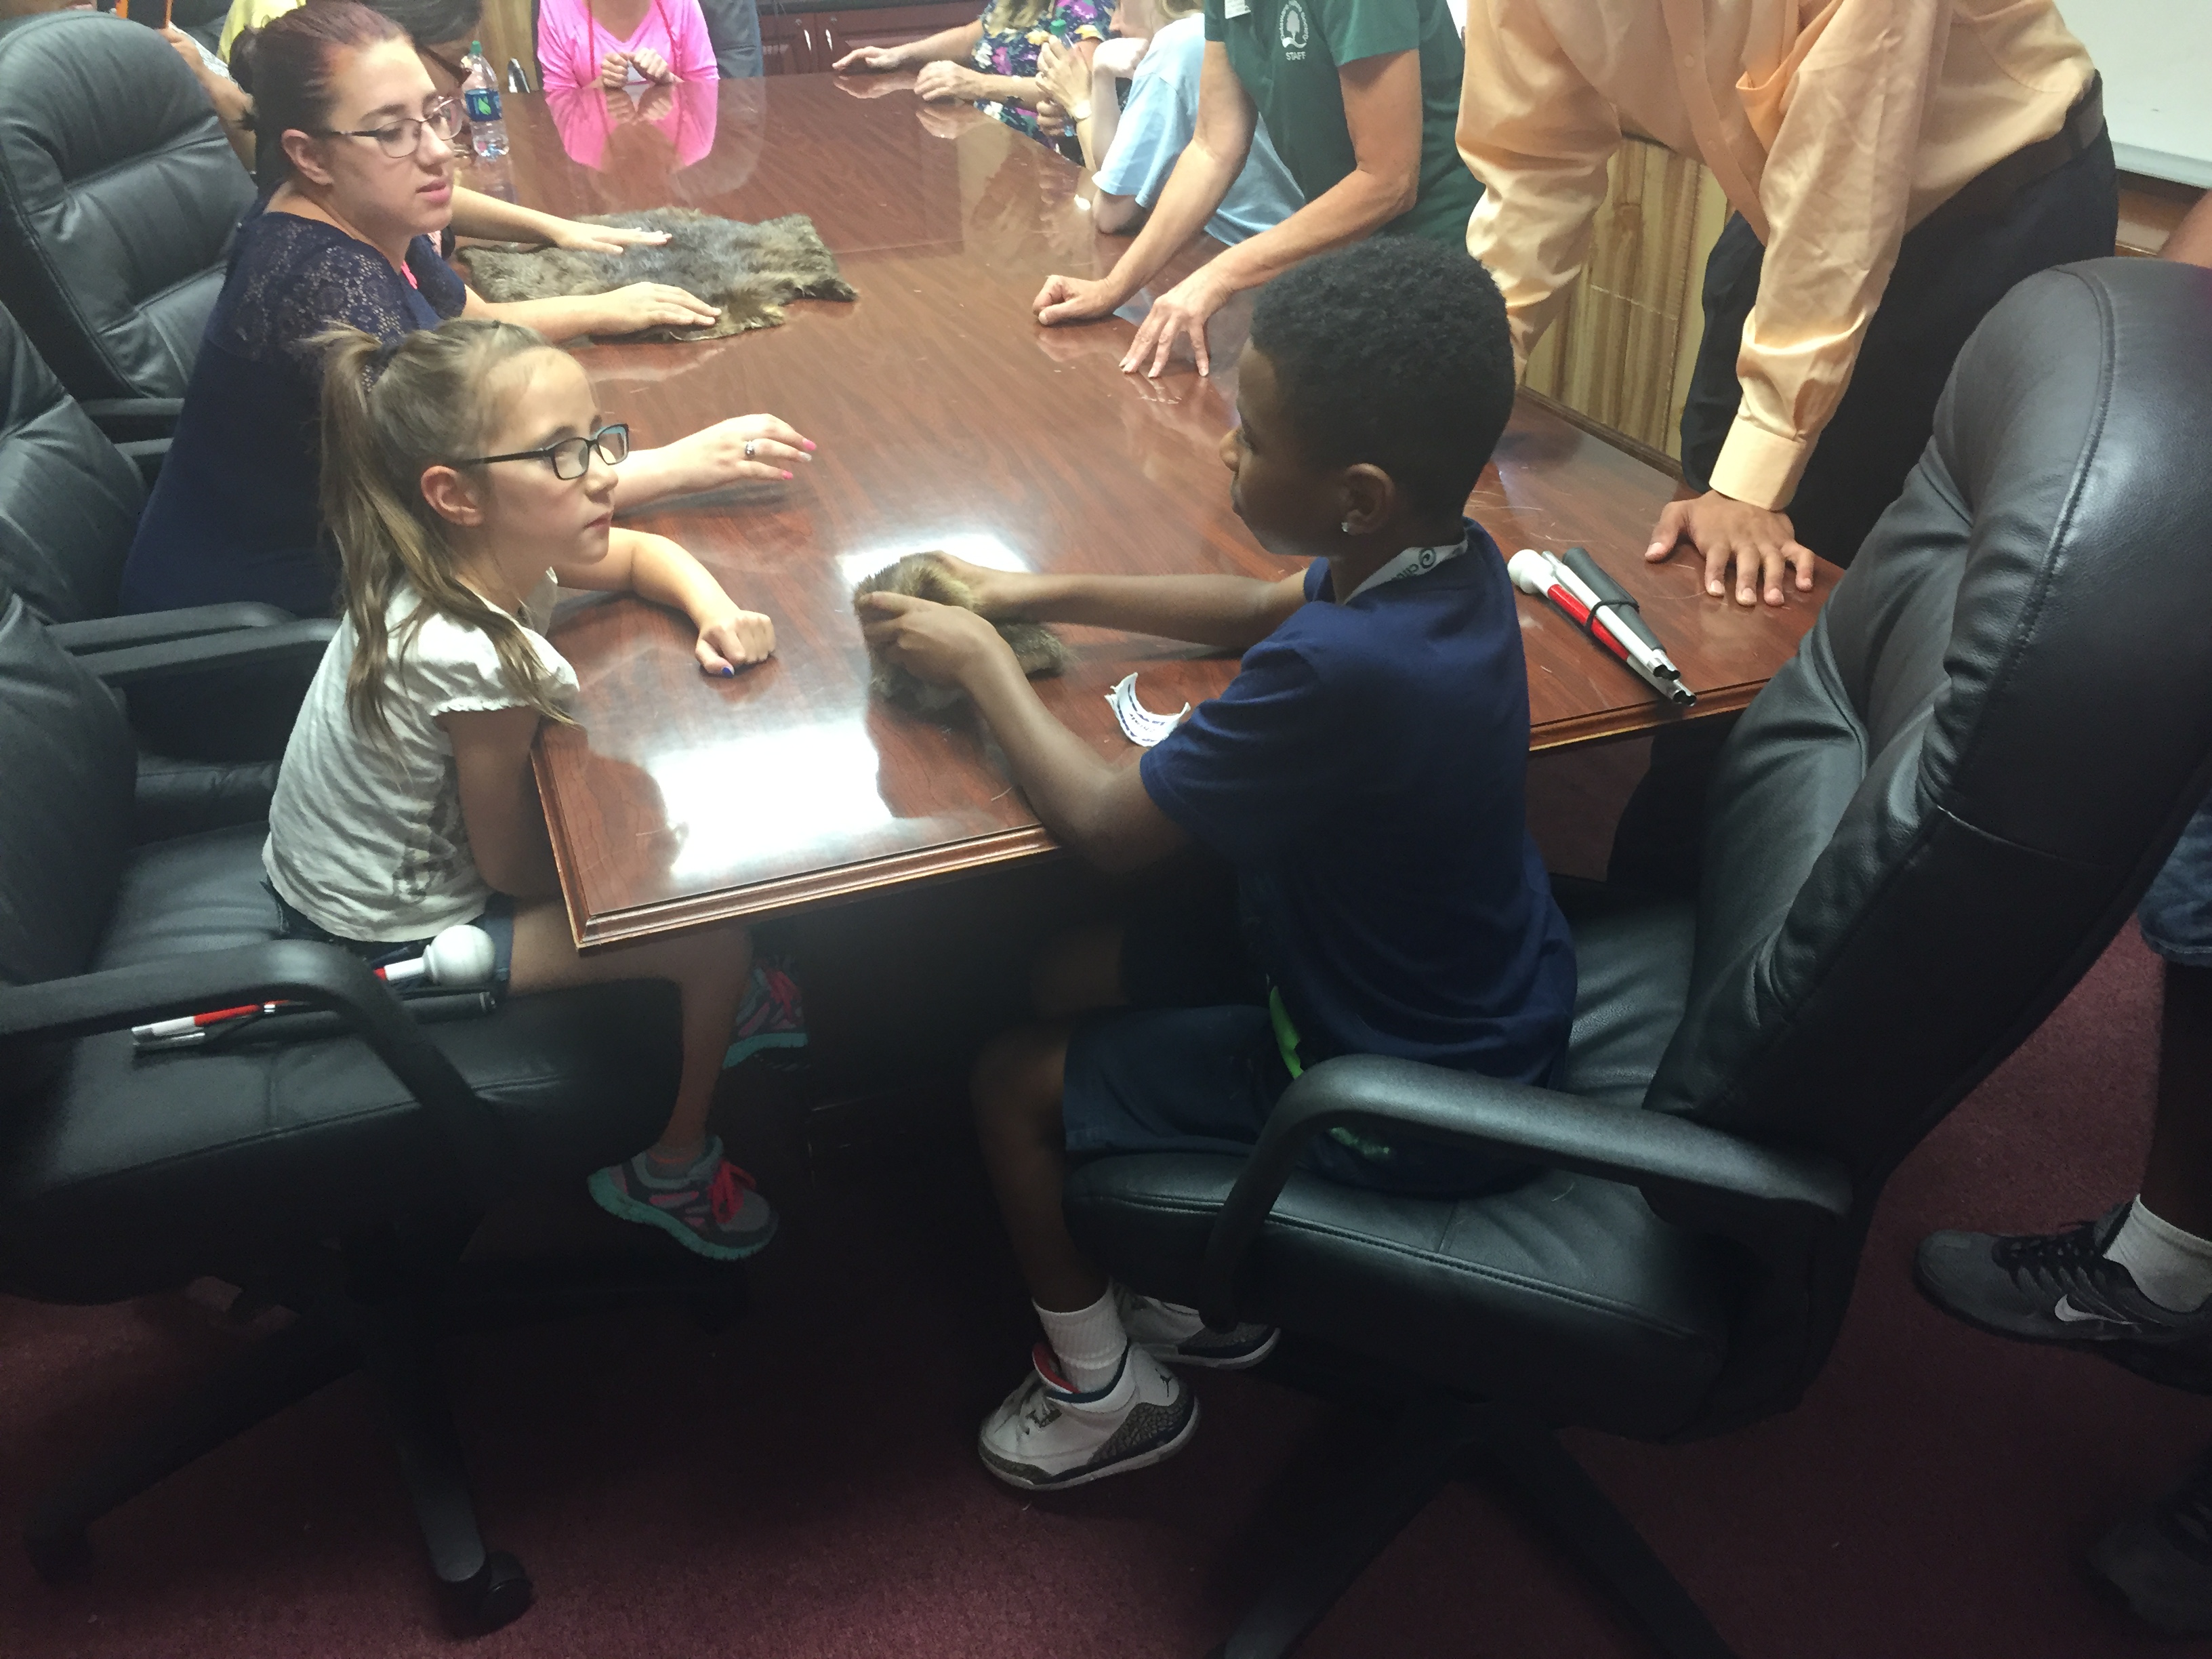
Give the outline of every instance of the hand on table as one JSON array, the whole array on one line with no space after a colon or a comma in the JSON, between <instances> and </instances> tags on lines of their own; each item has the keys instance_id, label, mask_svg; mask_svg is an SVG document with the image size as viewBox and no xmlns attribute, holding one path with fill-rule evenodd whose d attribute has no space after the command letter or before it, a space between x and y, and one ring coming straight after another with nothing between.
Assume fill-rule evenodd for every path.
<instances>
[{"instance_id":1,"label":"hand on table","mask_svg":"<svg viewBox=\"0 0 2212 1659\"><path fill-rule=\"evenodd\" d=\"M965 65L938 59L922 66L913 88L917 95L926 100L978 100L987 96L980 73Z\"/></svg>"},{"instance_id":2,"label":"hand on table","mask_svg":"<svg viewBox=\"0 0 2212 1659\"><path fill-rule=\"evenodd\" d=\"M1120 365L1124 373L1139 372L1157 379L1168 365L1178 339L1188 342L1200 376L1210 374L1210 356L1206 339L1206 322L1231 297L1231 290L1204 265L1156 300Z\"/></svg>"},{"instance_id":3,"label":"hand on table","mask_svg":"<svg viewBox=\"0 0 2212 1659\"><path fill-rule=\"evenodd\" d=\"M637 283L595 296L599 302L599 313L589 331L594 334L623 335L655 327L702 328L712 325L719 315L719 310L680 288L658 283Z\"/></svg>"},{"instance_id":4,"label":"hand on table","mask_svg":"<svg viewBox=\"0 0 2212 1659\"><path fill-rule=\"evenodd\" d=\"M732 606L727 615L702 624L694 653L703 671L722 678L734 675L737 666L764 661L775 650L774 624L769 617Z\"/></svg>"},{"instance_id":5,"label":"hand on table","mask_svg":"<svg viewBox=\"0 0 2212 1659\"><path fill-rule=\"evenodd\" d=\"M671 86L676 82L677 76L666 60L650 48L640 50L629 55L630 63L646 81L658 86Z\"/></svg>"},{"instance_id":6,"label":"hand on table","mask_svg":"<svg viewBox=\"0 0 2212 1659\"><path fill-rule=\"evenodd\" d=\"M962 684L963 676L998 653L1012 660L1012 651L989 621L975 611L892 592L880 592L866 594L860 602L874 617L864 621L863 634L869 645L925 683L945 685Z\"/></svg>"},{"instance_id":7,"label":"hand on table","mask_svg":"<svg viewBox=\"0 0 2212 1659\"><path fill-rule=\"evenodd\" d=\"M1127 296L1112 286L1109 279L1090 280L1055 274L1049 276L1031 305L1039 322L1048 325L1089 320L1109 315Z\"/></svg>"},{"instance_id":8,"label":"hand on table","mask_svg":"<svg viewBox=\"0 0 2212 1659\"><path fill-rule=\"evenodd\" d=\"M1704 558L1705 589L1710 596L1723 597L1730 565L1735 568L1735 599L1747 607L1758 602L1762 587L1766 604L1778 606L1785 601L1782 580L1785 566L1796 572L1795 587L1801 592L1812 589L1814 553L1795 539L1792 524L1785 514L1758 507L1711 490L1699 496L1668 502L1662 512L1644 556L1654 562L1665 559L1685 540Z\"/></svg>"},{"instance_id":9,"label":"hand on table","mask_svg":"<svg viewBox=\"0 0 2212 1659\"><path fill-rule=\"evenodd\" d=\"M864 46L854 48L831 65L832 72L837 74L882 74L908 67L901 47Z\"/></svg>"},{"instance_id":10,"label":"hand on table","mask_svg":"<svg viewBox=\"0 0 2212 1659\"><path fill-rule=\"evenodd\" d=\"M615 226L595 225L565 219L558 221L551 236L551 246L566 250L592 252L620 253L631 246L660 246L670 240L669 233Z\"/></svg>"},{"instance_id":11,"label":"hand on table","mask_svg":"<svg viewBox=\"0 0 2212 1659\"><path fill-rule=\"evenodd\" d=\"M681 463L683 490L712 489L740 480L788 480L793 476L789 467L810 461L816 446L788 424L770 414L754 414L725 419L667 446L671 458Z\"/></svg>"}]
</instances>

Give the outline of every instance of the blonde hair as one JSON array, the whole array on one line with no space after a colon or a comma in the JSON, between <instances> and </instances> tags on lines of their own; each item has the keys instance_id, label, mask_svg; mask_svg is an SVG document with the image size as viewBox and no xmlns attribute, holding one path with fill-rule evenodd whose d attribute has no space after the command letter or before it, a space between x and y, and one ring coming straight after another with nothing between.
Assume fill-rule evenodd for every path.
<instances>
[{"instance_id":1,"label":"blonde hair","mask_svg":"<svg viewBox=\"0 0 2212 1659\"><path fill-rule=\"evenodd\" d=\"M1203 0L1153 0L1154 6L1159 15L1162 25L1198 14L1203 9Z\"/></svg>"},{"instance_id":2,"label":"blonde hair","mask_svg":"<svg viewBox=\"0 0 2212 1659\"><path fill-rule=\"evenodd\" d=\"M499 321L454 319L434 330L410 332L392 347L356 329L336 328L313 343L327 351L322 398L321 514L341 552L345 610L357 641L347 678L346 707L356 728L389 742L392 731L386 705L388 674L426 622L436 615L483 632L492 642L507 689L547 719L574 724L556 699L554 684L517 619L468 588L456 575L447 524L423 497L420 482L425 468L480 454L497 422L486 388L499 368L531 352L552 349L537 331ZM402 584L412 587L421 603L393 629L386 623L391 602Z\"/></svg>"},{"instance_id":3,"label":"blonde hair","mask_svg":"<svg viewBox=\"0 0 2212 1659\"><path fill-rule=\"evenodd\" d=\"M1052 10L1057 0L992 0L982 18L986 33L999 33L1032 29Z\"/></svg>"}]
</instances>

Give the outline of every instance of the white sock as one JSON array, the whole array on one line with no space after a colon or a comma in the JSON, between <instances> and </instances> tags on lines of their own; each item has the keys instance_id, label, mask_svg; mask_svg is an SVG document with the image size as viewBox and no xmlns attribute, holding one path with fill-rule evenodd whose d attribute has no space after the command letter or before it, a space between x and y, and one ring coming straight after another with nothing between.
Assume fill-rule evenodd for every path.
<instances>
[{"instance_id":1,"label":"white sock","mask_svg":"<svg viewBox=\"0 0 2212 1659\"><path fill-rule=\"evenodd\" d=\"M1048 1344L1060 1361L1066 1378L1079 1393L1100 1388L1113 1379L1128 1343L1111 1286L1090 1307L1073 1312L1052 1311L1035 1304Z\"/></svg>"},{"instance_id":2,"label":"white sock","mask_svg":"<svg viewBox=\"0 0 2212 1659\"><path fill-rule=\"evenodd\" d=\"M2142 1294L2161 1308L2178 1312L2195 1310L2212 1297L2212 1241L2182 1231L2148 1211L2139 1195L2104 1254L2127 1269Z\"/></svg>"}]
</instances>

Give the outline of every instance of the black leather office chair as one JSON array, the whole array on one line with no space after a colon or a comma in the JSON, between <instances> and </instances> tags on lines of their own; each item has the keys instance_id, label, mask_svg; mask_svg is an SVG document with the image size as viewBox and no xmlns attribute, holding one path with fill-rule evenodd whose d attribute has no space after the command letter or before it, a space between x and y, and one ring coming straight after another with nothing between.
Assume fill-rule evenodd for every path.
<instances>
[{"instance_id":1,"label":"black leather office chair","mask_svg":"<svg viewBox=\"0 0 2212 1659\"><path fill-rule=\"evenodd\" d=\"M531 1586L516 1561L484 1549L433 1360L433 1338L444 1328L647 1297L679 1300L720 1319L735 1310L744 1280L674 1249L628 1271L537 1267L463 1272L455 1264L485 1205L526 1181L575 1180L648 1144L664 1123L676 1083L678 1008L672 986L644 981L513 1000L488 1018L420 1024L358 958L336 947L283 940L261 876L262 823L134 844L131 738L100 675L158 677L161 653L185 662L320 653L321 641L301 623L136 647L114 658L70 656L11 598L0 609L0 1291L58 1303L109 1303L214 1275L299 1316L167 1415L138 1426L113 1452L38 1504L26 1534L34 1564L49 1577L82 1568L91 1522L193 1458L349 1370L366 1367L383 1386L408 1485L437 1571L467 1623L495 1626L527 1607ZM326 1011L337 1034L140 1058L126 1028L157 1018L282 998Z\"/></svg>"},{"instance_id":2,"label":"black leather office chair","mask_svg":"<svg viewBox=\"0 0 2212 1659\"><path fill-rule=\"evenodd\" d=\"M1195 1155L1106 1158L1073 1170L1066 1194L1073 1231L1094 1259L1129 1285L1232 1318L1281 1323L1286 1379L1386 1404L1399 1414L1389 1454L1221 1650L1236 1659L1286 1652L1449 1476L1497 1465L1671 1656L1729 1651L1700 1611L1551 1433L1571 1425L1659 1443L1714 1435L1791 1408L1824 1364L1845 1309L1869 1219L1887 1176L1938 1121L2039 1024L2113 937L2212 780L2212 481L2200 452L2212 418L2212 272L2115 259L2066 268L2024 283L1990 315L1958 361L1928 452L1798 652L1746 713L1723 752L1707 806L1706 883L1693 904L1598 890L1571 907L1582 979L1567 1075L1559 1093L1369 1056L1318 1066L1291 1087L1249 1161ZM1328 1125L1370 1120L1531 1162L1543 1172L1510 1194L1455 1203L1389 1197L1328 1184L1294 1169L1304 1143Z\"/></svg>"},{"instance_id":3,"label":"black leather office chair","mask_svg":"<svg viewBox=\"0 0 2212 1659\"><path fill-rule=\"evenodd\" d=\"M122 575L147 491L143 475L157 467L166 439L111 443L60 384L7 313L0 310L0 594L17 593L65 650L105 651L291 622L287 613L266 605L240 603L128 616L115 615ZM165 680L159 694L137 700L132 714L146 746L138 772L143 827L249 821L265 815L281 753L305 683L296 665ZM324 621L320 636L327 638L336 624Z\"/></svg>"},{"instance_id":4,"label":"black leather office chair","mask_svg":"<svg viewBox=\"0 0 2212 1659\"><path fill-rule=\"evenodd\" d=\"M98 418L106 400L179 399L222 282L234 233L254 192L191 71L157 33L96 12L58 12L0 24L0 305L14 314L56 374Z\"/></svg>"}]
</instances>

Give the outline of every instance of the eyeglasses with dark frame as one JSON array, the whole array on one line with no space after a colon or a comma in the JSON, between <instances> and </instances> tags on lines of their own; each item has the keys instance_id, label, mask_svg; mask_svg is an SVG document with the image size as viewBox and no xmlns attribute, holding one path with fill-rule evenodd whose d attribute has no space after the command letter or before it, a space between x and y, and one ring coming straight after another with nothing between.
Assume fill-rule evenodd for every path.
<instances>
[{"instance_id":1,"label":"eyeglasses with dark frame","mask_svg":"<svg viewBox=\"0 0 2212 1659\"><path fill-rule=\"evenodd\" d=\"M419 150L422 131L427 128L441 141L451 141L459 131L463 118L458 100L447 96L428 106L422 118L405 118L379 128L362 130L321 130L319 136L354 137L374 141L382 153L391 159L405 159Z\"/></svg>"},{"instance_id":2,"label":"eyeglasses with dark frame","mask_svg":"<svg viewBox=\"0 0 2212 1659\"><path fill-rule=\"evenodd\" d=\"M481 465L503 462L542 459L549 462L557 480L572 481L582 477L589 467L589 453L593 451L610 466L618 465L629 453L629 429L625 422L605 426L589 436L573 437L538 449L470 459L456 462L455 465Z\"/></svg>"}]
</instances>

